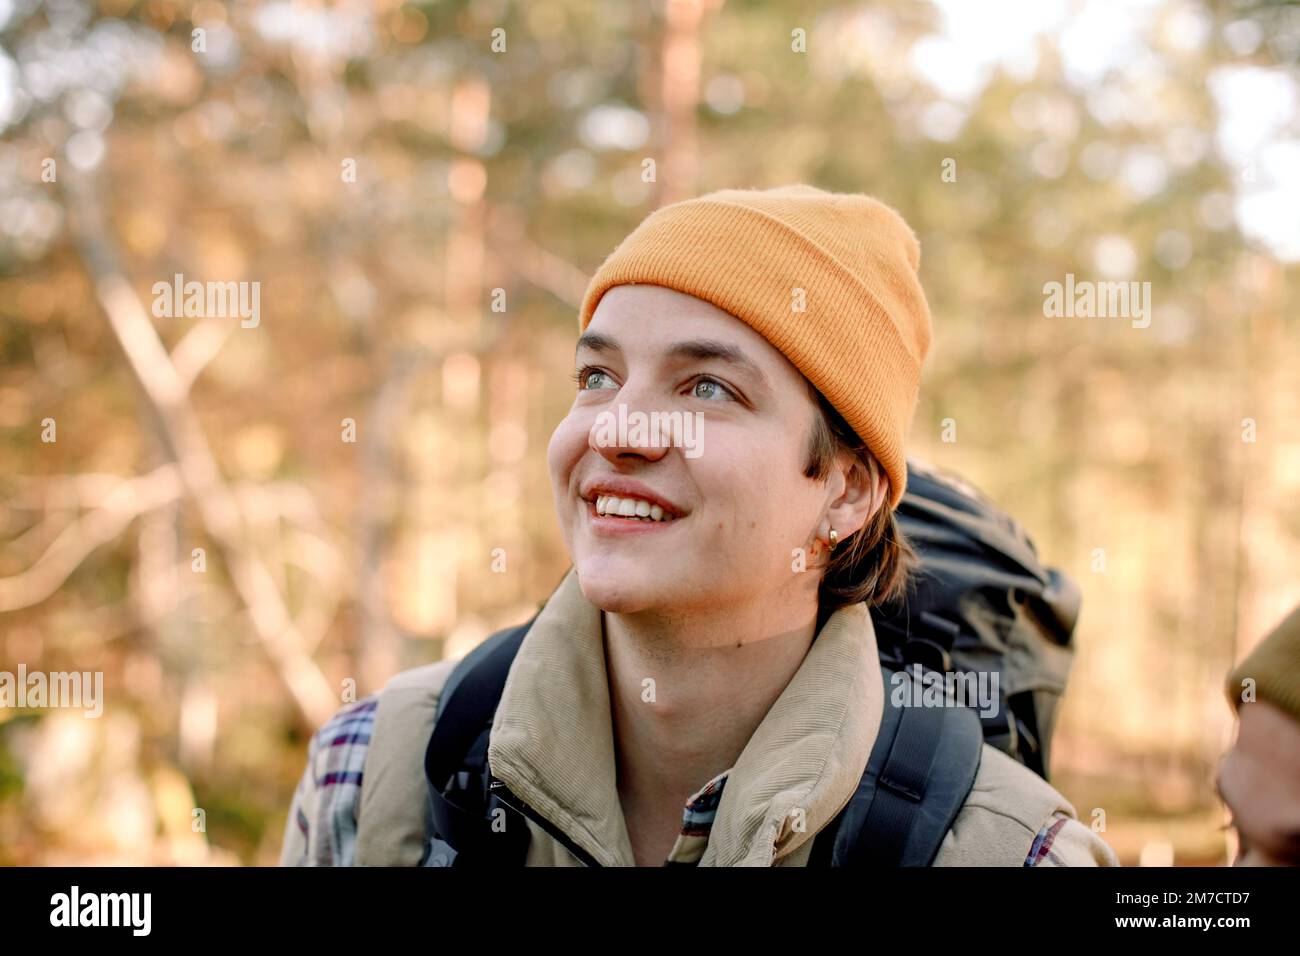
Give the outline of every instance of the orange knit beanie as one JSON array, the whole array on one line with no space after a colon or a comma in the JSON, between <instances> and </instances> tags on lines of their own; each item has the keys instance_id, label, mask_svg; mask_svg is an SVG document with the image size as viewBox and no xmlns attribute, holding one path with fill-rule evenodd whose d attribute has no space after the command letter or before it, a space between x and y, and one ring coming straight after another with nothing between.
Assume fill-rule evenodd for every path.
<instances>
[{"instance_id":1,"label":"orange knit beanie","mask_svg":"<svg viewBox=\"0 0 1300 956\"><path fill-rule=\"evenodd\" d=\"M865 195L830 193L805 184L765 190L723 190L663 207L651 214L609 255L589 283L580 312L580 330L585 330L603 294L616 285L643 283L666 287L702 299L746 322L786 356L843 416L881 463L889 477L891 507L897 507L907 482L903 441L915 407L920 371L931 340L931 316L918 278L919 244L911 229L895 210Z\"/></svg>"},{"instance_id":2,"label":"orange knit beanie","mask_svg":"<svg viewBox=\"0 0 1300 956\"><path fill-rule=\"evenodd\" d=\"M1248 686L1253 686L1256 699L1268 702L1286 713L1300 723L1300 606L1296 606L1289 615L1270 632L1227 677L1226 688L1230 702L1238 709L1243 702L1243 693ZM1247 679L1253 680L1253 685L1246 685Z\"/></svg>"}]
</instances>

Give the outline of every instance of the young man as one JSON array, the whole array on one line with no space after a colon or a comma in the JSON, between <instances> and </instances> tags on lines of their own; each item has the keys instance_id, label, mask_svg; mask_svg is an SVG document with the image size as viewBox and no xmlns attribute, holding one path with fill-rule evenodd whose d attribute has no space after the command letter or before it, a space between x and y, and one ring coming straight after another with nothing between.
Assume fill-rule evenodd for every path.
<instances>
[{"instance_id":1,"label":"young man","mask_svg":"<svg viewBox=\"0 0 1300 956\"><path fill-rule=\"evenodd\" d=\"M1226 684L1228 698L1239 718L1238 737L1220 765L1217 787L1233 818L1232 825L1238 835L1237 866L1300 866L1300 607L1296 608L1229 674Z\"/></svg>"},{"instance_id":2,"label":"young man","mask_svg":"<svg viewBox=\"0 0 1300 956\"><path fill-rule=\"evenodd\" d=\"M880 729L886 693L868 606L899 591L909 555L892 518L907 480L903 444L930 338L930 314L917 276L919 243L897 212L868 197L794 186L764 191L725 190L658 210L610 255L592 279L581 310L574 405L551 437L548 458L559 526L574 566L533 623L513 660L490 732L490 773L529 809L527 865L808 865L816 837L851 799ZM283 863L413 865L430 861L424 765L436 701L454 663L443 662L397 677L382 694L346 709L316 735L287 825ZM1115 858L1054 788L1010 758L984 745L973 786L934 860L935 865L1107 865Z\"/></svg>"}]
</instances>

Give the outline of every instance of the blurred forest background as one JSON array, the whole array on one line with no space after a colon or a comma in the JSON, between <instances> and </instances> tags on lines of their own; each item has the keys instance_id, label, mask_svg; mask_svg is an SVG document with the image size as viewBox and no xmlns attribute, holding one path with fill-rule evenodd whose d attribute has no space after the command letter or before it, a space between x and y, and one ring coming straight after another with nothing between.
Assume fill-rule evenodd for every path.
<instances>
[{"instance_id":1,"label":"blurred forest background","mask_svg":"<svg viewBox=\"0 0 1300 956\"><path fill-rule=\"evenodd\" d=\"M0 708L0 863L274 863L309 733L354 693L369 694L400 668L463 653L495 628L524 619L566 570L543 455L550 431L568 409L577 306L588 274L651 209L710 189L800 182L875 195L897 207L918 230L936 334L913 431L911 451L966 476L1009 509L1085 593L1077 659L1055 748L1054 780L1128 863L1223 863L1227 850L1211 776L1233 730L1221 685L1226 670L1300 597L1300 327L1294 290L1300 246L1300 8L1295 3L1073 0L768 3L755 0L372 2L289 0L0 0L0 669L104 671L106 704L98 721L71 710ZM1066 277L1151 282L1153 321L1044 317L1044 286ZM245 329L237 318L154 318L152 285L185 280L261 282L260 324Z\"/></svg>"}]
</instances>

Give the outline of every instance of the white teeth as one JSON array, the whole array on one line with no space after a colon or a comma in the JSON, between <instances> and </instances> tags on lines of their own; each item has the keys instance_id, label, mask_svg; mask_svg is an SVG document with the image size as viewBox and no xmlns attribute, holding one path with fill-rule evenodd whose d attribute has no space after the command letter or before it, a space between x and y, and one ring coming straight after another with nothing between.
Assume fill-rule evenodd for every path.
<instances>
[{"instance_id":1,"label":"white teeth","mask_svg":"<svg viewBox=\"0 0 1300 956\"><path fill-rule=\"evenodd\" d=\"M599 515L615 515L623 517L645 519L656 521L671 520L662 507L640 499L630 498L621 498L611 495L598 495L596 501L596 510Z\"/></svg>"}]
</instances>

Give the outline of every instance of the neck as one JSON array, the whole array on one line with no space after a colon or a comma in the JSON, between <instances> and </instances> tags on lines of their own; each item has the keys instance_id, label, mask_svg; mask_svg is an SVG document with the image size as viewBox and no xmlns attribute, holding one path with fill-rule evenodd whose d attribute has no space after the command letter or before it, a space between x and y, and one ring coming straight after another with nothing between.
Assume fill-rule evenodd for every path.
<instances>
[{"instance_id":1,"label":"neck","mask_svg":"<svg viewBox=\"0 0 1300 956\"><path fill-rule=\"evenodd\" d=\"M618 769L618 789L626 811L662 814L665 820L678 819L687 797L713 777L733 766L758 726L800 666L815 637L819 620L815 603L780 610L760 600L742 608L730 607L682 616L602 614Z\"/></svg>"}]
</instances>

